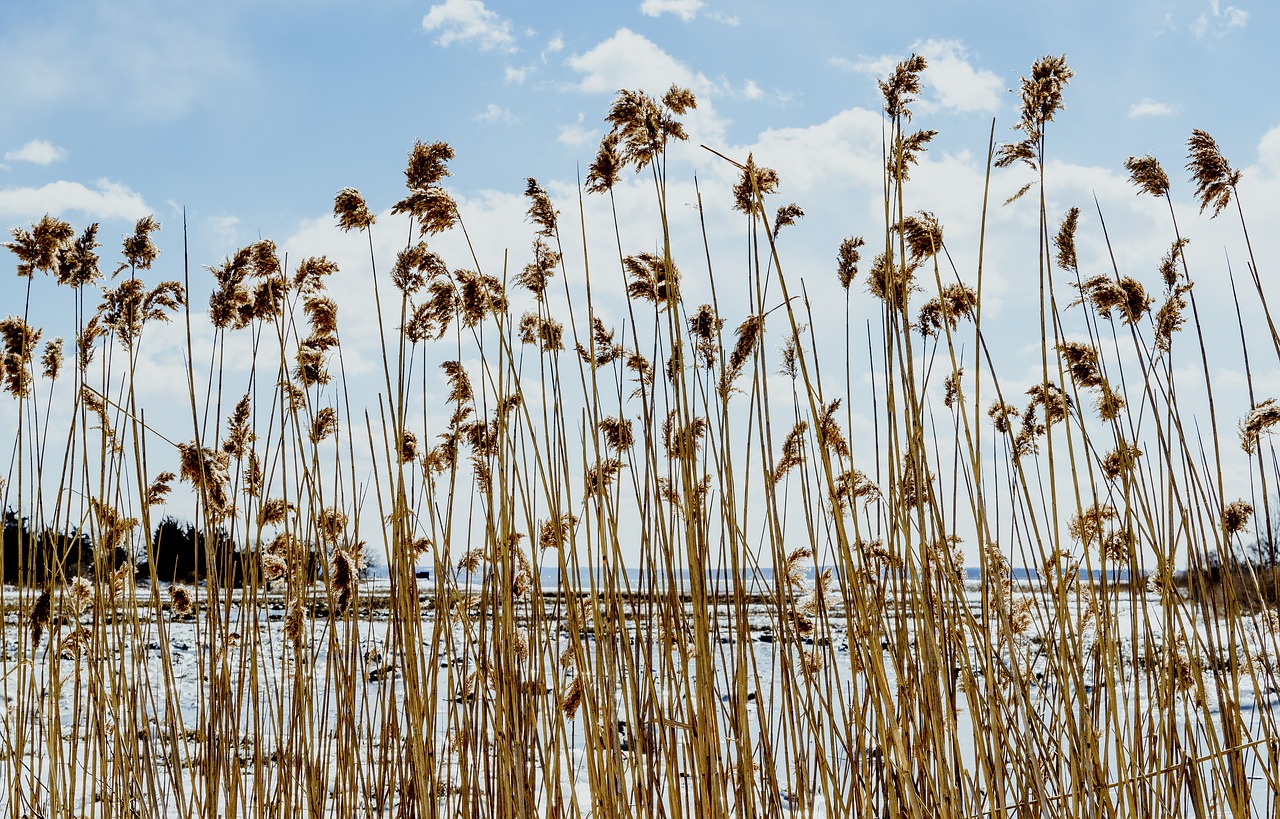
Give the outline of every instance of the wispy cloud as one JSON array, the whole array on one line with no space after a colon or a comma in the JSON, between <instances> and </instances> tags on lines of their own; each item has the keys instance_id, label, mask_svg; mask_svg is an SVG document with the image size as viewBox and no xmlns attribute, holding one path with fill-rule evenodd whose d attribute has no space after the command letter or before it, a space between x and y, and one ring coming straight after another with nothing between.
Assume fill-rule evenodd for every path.
<instances>
[{"instance_id":1,"label":"wispy cloud","mask_svg":"<svg viewBox=\"0 0 1280 819\"><path fill-rule=\"evenodd\" d=\"M1130 118L1167 116L1172 114L1177 110L1174 106L1148 98L1144 99L1131 105L1128 114Z\"/></svg>"},{"instance_id":2,"label":"wispy cloud","mask_svg":"<svg viewBox=\"0 0 1280 819\"><path fill-rule=\"evenodd\" d=\"M32 219L44 214L61 214L74 211L93 219L105 220L116 219L131 221L152 213L141 194L123 184L101 178L90 187L78 182L58 181L37 187L0 188L0 215L7 219Z\"/></svg>"},{"instance_id":3,"label":"wispy cloud","mask_svg":"<svg viewBox=\"0 0 1280 819\"><path fill-rule=\"evenodd\" d=\"M5 160L31 163L41 165L47 165L65 158L67 154L66 150L46 140L40 139L35 139L28 142L20 148L8 151L4 155Z\"/></svg>"},{"instance_id":4,"label":"wispy cloud","mask_svg":"<svg viewBox=\"0 0 1280 819\"><path fill-rule=\"evenodd\" d=\"M573 146L585 145L595 142L600 133L598 130L587 127L585 123L585 114L579 112L576 122L563 125L559 128L558 140L562 143Z\"/></svg>"},{"instance_id":5,"label":"wispy cloud","mask_svg":"<svg viewBox=\"0 0 1280 819\"><path fill-rule=\"evenodd\" d=\"M496 51L513 52L517 50L514 38L511 32L511 22L485 6L483 0L447 0L431 7L421 23L427 32L439 32L436 42L443 47L456 43L472 44L484 51Z\"/></svg>"},{"instance_id":6,"label":"wispy cloud","mask_svg":"<svg viewBox=\"0 0 1280 819\"><path fill-rule=\"evenodd\" d=\"M684 22L689 22L695 18L700 10L706 5L702 0L643 0L640 9L643 14L654 17L667 13L680 17Z\"/></svg>"},{"instance_id":7,"label":"wispy cloud","mask_svg":"<svg viewBox=\"0 0 1280 819\"><path fill-rule=\"evenodd\" d=\"M473 117L476 121L489 124L513 125L518 121L514 114L508 109L501 107L494 103L491 103L486 106L485 110Z\"/></svg>"},{"instance_id":8,"label":"wispy cloud","mask_svg":"<svg viewBox=\"0 0 1280 819\"><path fill-rule=\"evenodd\" d=\"M1250 13L1233 5L1222 6L1220 0L1210 0L1208 11L1200 14L1191 25L1191 31L1197 38L1216 37L1221 36L1233 29L1242 29L1247 25Z\"/></svg>"}]
</instances>

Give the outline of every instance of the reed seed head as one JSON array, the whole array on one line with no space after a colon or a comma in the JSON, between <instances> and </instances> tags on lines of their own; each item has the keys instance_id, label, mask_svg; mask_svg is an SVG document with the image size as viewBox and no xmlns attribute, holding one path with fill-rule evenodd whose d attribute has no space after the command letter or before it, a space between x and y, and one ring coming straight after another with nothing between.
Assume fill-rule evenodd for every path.
<instances>
[{"instance_id":1,"label":"reed seed head","mask_svg":"<svg viewBox=\"0 0 1280 819\"><path fill-rule=\"evenodd\" d=\"M1217 143L1207 132L1195 129L1188 141L1189 159L1186 169L1192 173L1191 179L1196 185L1195 195L1199 200L1202 213L1212 205L1214 218L1229 204L1232 195L1241 178L1241 172L1232 168L1220 152Z\"/></svg>"}]
</instances>

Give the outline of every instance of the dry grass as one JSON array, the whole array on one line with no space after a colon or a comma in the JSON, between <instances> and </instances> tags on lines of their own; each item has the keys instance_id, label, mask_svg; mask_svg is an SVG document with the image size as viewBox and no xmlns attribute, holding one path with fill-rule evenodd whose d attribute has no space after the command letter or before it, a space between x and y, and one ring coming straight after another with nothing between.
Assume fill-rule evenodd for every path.
<instances>
[{"instance_id":1,"label":"dry grass","mask_svg":"<svg viewBox=\"0 0 1280 819\"><path fill-rule=\"evenodd\" d=\"M341 294L330 292L325 258L306 259L287 269L274 244L260 241L210 268L212 348L192 344L190 282L141 283L157 254L145 218L123 246L120 285L103 287L94 227L78 234L52 217L14 233L9 247L32 288L38 273L71 289L76 351L62 368L61 343L38 350L42 332L17 316L2 321L4 388L18 405L17 454L4 495L34 526L86 531L99 547L121 546L133 559L157 565L149 534L171 492L191 493L205 535L224 530L246 550L241 579L228 556L210 548L202 584L147 584L109 561L106 547L83 580L36 577L0 594L6 616L1 760L10 816L1105 816L1274 814L1280 764L1271 698L1276 681L1275 577L1237 572L1210 590L1207 567L1229 565L1252 521L1267 517L1268 488L1279 483L1270 437L1276 402L1184 413L1176 398L1175 351L1202 367L1213 390L1170 182L1156 158L1129 159L1140 192L1168 201L1172 249L1161 266L1161 292L1116 272L1084 276L1076 249L1078 210L1051 236L1044 154L1071 74L1062 57L1039 60L1023 83L1017 142L989 150L994 166L1025 166L1039 195L1040 370L1028 390L996 373L983 324L982 247L961 275L941 224L914 201L909 176L937 132L908 131L924 58L906 60L881 85L886 100L883 226L871 240L848 238L837 250L834 276L802 285L785 270L781 229L804 216L795 204L772 210L779 175L748 156L723 200L742 212L750 247L746 312L685 303L693 258L683 272L673 257L665 152L697 103L681 88L660 97L621 91L606 118L610 125L585 190L606 198L630 171L652 179L659 250L565 260L560 209L535 179L526 188L534 231L529 262L510 277L426 249L435 234L466 230L444 182L453 148L418 143L406 168L407 197L393 206L413 224L389 275L371 259L382 347L379 395L350 395L344 373ZM190 427L177 443L147 426L133 395L139 352L154 322L186 322ZM854 355L828 353L811 331L810 298L875 299L870 391L854 389ZM1189 166L1201 210L1224 211L1240 181L1208 134L1194 133ZM1248 501L1225 498L1222 457L1236 422L1259 494ZM616 327L568 282L616 276L626 285L628 321ZM337 193L334 214L345 231L379 229L364 198L352 188ZM251 382L232 385L221 364L236 333L254 339ZM66 429L50 424L55 379L72 379ZM361 581L366 553L387 555L389 584ZM981 578L966 579L960 533L975 539ZM855 412L875 434L854 436ZM1189 566L1190 595L1174 569Z\"/></svg>"}]
</instances>

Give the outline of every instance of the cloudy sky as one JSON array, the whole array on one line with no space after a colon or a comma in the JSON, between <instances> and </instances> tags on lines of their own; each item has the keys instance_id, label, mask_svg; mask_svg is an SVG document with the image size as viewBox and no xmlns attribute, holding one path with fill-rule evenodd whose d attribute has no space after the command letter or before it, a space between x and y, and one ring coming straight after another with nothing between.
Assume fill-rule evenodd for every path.
<instances>
[{"instance_id":1,"label":"cloudy sky","mask_svg":"<svg viewBox=\"0 0 1280 819\"><path fill-rule=\"evenodd\" d=\"M273 238L292 258L325 254L341 263L357 308L347 315L348 341L374 338L359 285L367 275L367 245L333 228L332 197L341 187L358 187L380 213L403 196L404 156L415 140L450 142L458 153L448 182L474 235L481 263L500 270L504 252L522 266L532 236L521 197L527 176L539 178L565 212L576 213L575 180L593 158L607 108L619 87L661 92L674 82L696 91L699 107L687 122L691 140L673 152L670 174L676 208L693 208L695 178L708 207L711 237L729 244L718 276L731 278L742 218L729 212L731 169L699 144L778 169L782 182L778 204L796 201L808 215L783 241L788 265L814 287L833 288L835 250L843 236L881 233L879 78L913 51L930 60L914 124L940 131L914 180L915 206L938 214L962 278L973 277L988 135L1015 142L1018 79L1039 56L1064 53L1075 74L1048 138L1050 213L1080 205L1082 260L1100 264L1106 255L1096 208L1104 210L1119 265L1156 289L1155 267L1169 240L1167 209L1135 195L1122 167L1126 156L1151 153L1169 170L1200 278L1212 280L1245 261L1238 223L1199 217L1183 167L1191 129L1206 129L1245 176L1241 187L1260 259L1275 258L1272 225L1280 214L1280 112L1269 89L1280 59L1268 33L1280 30L1276 6L1251 0L1135 0L1131 2L838 4L705 0L533 4L490 0L409 0L176 3L157 0L0 4L0 227L16 227L53 213L78 227L98 221L106 255L138 217L153 213L163 226L155 278L181 278L183 213L195 272L259 238ZM993 211L987 250L989 328L1007 321L1010 377L1030 379L1039 366L1039 339L1024 332L1036 262L1035 213L1030 198ZM622 192L626 251L651 250L656 239L648 200L631 205ZM992 199L999 203L1029 180L1016 168L993 175ZM378 252L388 263L404 237L395 220L383 219ZM0 314L21 313L22 285L0 277ZM587 231L611 241L611 223L602 203L591 201ZM162 394L182 362L156 354L153 389ZM1238 341L1219 361L1224 385L1241 384ZM1226 289L1210 288L1204 308L1234 324ZM444 236L437 247L454 266L467 262L459 236ZM678 241L696 255L702 242L692 219ZM1262 384L1280 386L1273 362L1257 372Z\"/></svg>"}]
</instances>

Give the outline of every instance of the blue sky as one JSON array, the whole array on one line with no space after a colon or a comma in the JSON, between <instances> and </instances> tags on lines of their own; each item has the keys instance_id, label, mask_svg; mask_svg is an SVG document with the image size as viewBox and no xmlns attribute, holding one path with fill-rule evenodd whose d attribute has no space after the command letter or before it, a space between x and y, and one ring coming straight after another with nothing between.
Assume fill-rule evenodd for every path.
<instances>
[{"instance_id":1,"label":"blue sky","mask_svg":"<svg viewBox=\"0 0 1280 819\"><path fill-rule=\"evenodd\" d=\"M1156 288L1155 267L1169 243L1166 209L1134 194L1122 165L1128 155L1152 153L1164 163L1202 275L1212 283L1229 260L1244 268L1238 224L1198 217L1183 164L1190 129L1207 129L1245 178L1241 188L1260 259L1275 258L1280 244L1268 228L1280 215L1280 114L1271 85L1278 72L1276 6L1251 0L1088 2L843 4L697 0L532 4L494 0L195 2L69 2L0 4L0 228L23 226L50 212L80 227L98 221L107 260L138 217L151 213L164 225L154 278L181 278L183 209L188 220L193 271L261 238L272 238L293 258L325 254L344 267L339 282L354 304L341 318L353 378L374 373L376 329L367 292L367 244L333 228L332 196L343 187L358 187L383 217L375 234L378 256L389 265L405 234L385 212L402 196L405 155L415 140L451 142L457 152L448 181L488 268L499 268L505 251L522 266L534 229L523 219L525 176L538 177L565 213L576 215L575 178L593 158L609 103L620 86L660 92L674 82L694 89L700 105L687 122L692 140L673 151L670 175L677 209L693 202L695 177L708 202L709 233L730 249L714 251L721 270L733 270L742 218L729 212L731 171L697 143L778 169L782 182L777 204L796 201L808 215L783 238L784 257L800 277L832 287L836 247L847 234L880 234L880 97L875 81L913 51L930 59L914 124L941 131L913 181L917 207L938 213L963 279L973 278L987 139L994 119L997 141L1015 141L1018 80L1040 56L1064 53L1075 74L1048 137L1050 212L1080 205L1082 263L1099 265L1107 257L1093 205L1095 195L1108 218L1119 264ZM1036 267L1035 214L1029 198L992 212L988 244L988 333L1007 332L1005 373L1014 385L1033 380L1039 366L1039 334L1030 335L1027 279ZM177 328L150 349L143 391L159 400L185 400ZM656 235L643 185L631 182L619 192L627 253L652 248ZM1237 344L1217 360L1231 420L1246 413ZM612 226L599 200L588 203L588 233L596 247L612 245ZM37 317L50 320L46 338L59 333L52 284L36 283ZM1235 324L1226 289L1201 288L1208 316ZM0 275L0 314L21 313L22 280ZM1016 168L993 175L992 198L998 203L1028 180ZM468 263L460 237L445 234L436 246L453 266ZM686 225L676 250L696 260L702 238ZM816 310L815 321L843 322L843 296ZM1280 388L1275 365L1262 364L1256 374L1262 387ZM875 310L858 288L857 322ZM12 427L13 410L0 407L0 428ZM1202 378L1188 360L1186 383Z\"/></svg>"}]
</instances>

